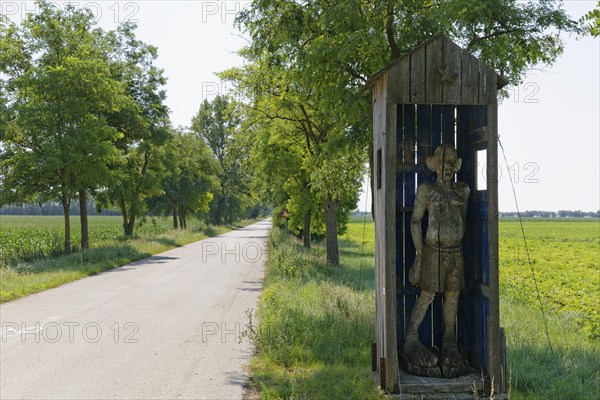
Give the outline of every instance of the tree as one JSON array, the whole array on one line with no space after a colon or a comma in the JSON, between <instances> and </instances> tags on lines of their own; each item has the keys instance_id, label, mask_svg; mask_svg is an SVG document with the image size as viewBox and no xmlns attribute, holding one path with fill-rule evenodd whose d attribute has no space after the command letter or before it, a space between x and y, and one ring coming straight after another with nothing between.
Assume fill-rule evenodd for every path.
<instances>
[{"instance_id":1,"label":"tree","mask_svg":"<svg viewBox=\"0 0 600 400\"><path fill-rule=\"evenodd\" d=\"M288 208L293 227L300 218L304 218L305 246L309 247L310 227L313 214L324 216L328 244L327 261L333 264L339 264L339 252L337 244L338 222L347 219L348 209L344 207L344 214L340 215L339 202L357 198L357 193L351 195L340 188L348 183L334 179L328 179L329 185L312 186L311 177L321 175L348 176L347 171L361 170L361 165L337 163L338 171L323 169L325 158L344 157L348 146L358 146L364 154L363 144L351 137L360 131L355 128L365 124L363 120L356 119L356 115L363 113L341 114L336 110L351 108L355 105L361 107L360 103L347 98L330 96L329 91L338 89L328 81L315 86L310 72L280 59L272 59L270 54L247 49L242 52L251 61L243 68L226 71L221 76L234 82L238 91L249 100L249 107L257 125L266 127L272 121L285 122L289 128L285 132L299 149L301 163L292 180L286 182L284 188L290 197ZM361 163L365 161L357 158L349 158L348 161ZM340 138L348 139L347 144L340 147ZM358 190L358 177L354 183ZM365 97L361 92L357 97ZM321 221L315 220L316 226ZM344 197L338 197L341 192ZM322 207L322 213L317 210Z\"/></svg>"},{"instance_id":2,"label":"tree","mask_svg":"<svg viewBox=\"0 0 600 400\"><path fill-rule=\"evenodd\" d=\"M9 100L7 94L7 90L5 87L6 83L2 80L0 80L0 142L1 144L4 140L6 128L8 124L11 119L11 111L9 105Z\"/></svg>"},{"instance_id":3,"label":"tree","mask_svg":"<svg viewBox=\"0 0 600 400\"><path fill-rule=\"evenodd\" d=\"M243 215L248 194L247 183L248 179L242 167L242 160L244 155L236 141L236 136L241 122L236 104L224 96L215 96L213 101L204 100L197 114L192 118L191 130L208 144L219 164L220 169L219 173L220 191L215 193L209 213L211 220L214 224L221 224L234 222Z\"/></svg>"},{"instance_id":4,"label":"tree","mask_svg":"<svg viewBox=\"0 0 600 400\"><path fill-rule=\"evenodd\" d=\"M107 42L102 30L94 28L94 18L90 12L76 9L69 5L62 11L44 2L38 2L40 14L29 16L20 27L5 20L0 24L0 47L3 51L0 61L0 70L7 79L2 85L11 96L12 117L5 127L0 163L3 179L4 199L20 203L29 200L43 201L54 198L59 199L63 207L65 222L65 253L71 251L69 207L72 198L79 193L82 224L82 248L88 247L86 201L86 193L108 183L109 175L108 165L116 155L114 144L120 133L108 124L106 114L119 109L123 100L123 86L111 77L109 61L106 56ZM4 112L4 117L11 113Z\"/></svg>"},{"instance_id":5,"label":"tree","mask_svg":"<svg viewBox=\"0 0 600 400\"><path fill-rule=\"evenodd\" d=\"M510 0L479 1L475 0L434 1L392 0L369 2L354 0L335 2L320 0L301 2L286 0L256 0L239 14L237 22L251 37L251 44L240 53L248 62L245 67L236 71L229 71L224 75L236 81L253 108L263 110L268 118L282 118L293 122L305 131L307 146L316 155L311 177L328 174L323 162L342 155L329 146L343 138L366 151L370 138L370 99L361 89L367 78L393 60L438 32L444 33L474 53L514 83L519 82L527 68L535 64L551 64L563 50L559 34L560 30L577 31L577 24L569 19L558 3L552 1L521 3ZM325 211L332 214L336 208L334 197L337 190L325 194ZM335 262L335 252L328 252L328 261ZM340 181L325 179L334 186ZM332 231L327 239L334 240ZM348 171L357 170L351 166Z\"/></svg>"},{"instance_id":6,"label":"tree","mask_svg":"<svg viewBox=\"0 0 600 400\"><path fill-rule=\"evenodd\" d=\"M527 69L534 65L551 63L563 52L563 44L559 36L559 31L579 31L578 24L567 16L560 1L518 2L511 0L462 0L442 1L386 0L375 2L352 0L341 2L318 0L307 3L284 0L256 0L238 16L237 22L250 33L252 40L249 50L254 53L268 50L271 58L310 67L316 86L325 83L320 78L328 77L347 90L332 95L346 95L385 65L435 34L444 33L482 59L514 84L519 83Z\"/></svg>"},{"instance_id":7,"label":"tree","mask_svg":"<svg viewBox=\"0 0 600 400\"><path fill-rule=\"evenodd\" d=\"M209 205L213 197L213 192L220 190L217 175L219 171L219 165L206 143L195 135L188 133L176 132L166 146L166 172L161 185L163 193L159 196L151 200L151 209L161 212L165 215L172 213L174 229L187 229L187 216L194 213L206 213L209 209Z\"/></svg>"},{"instance_id":8,"label":"tree","mask_svg":"<svg viewBox=\"0 0 600 400\"><path fill-rule=\"evenodd\" d=\"M327 98L303 82L305 76L284 63L270 64L260 55L244 69L233 69L220 75L235 82L238 91L252 100L247 111L256 126L254 132L263 132L269 139L269 146L261 146L260 142L256 142L256 150L260 152L255 168L260 168L260 179L264 180L265 175L269 176L270 172L264 161L269 160L279 160L295 167L282 170L280 165L269 165L277 174L288 173L284 180L283 189L288 196L286 206L289 212L289 227L294 231L298 228L303 234L305 247L310 247L311 225L320 226L321 220L314 215L324 217L328 244L327 261L333 264L339 263L339 253L337 243L338 223L347 219L348 208L343 206L344 213L340 214L340 201L345 204L349 199L355 199L352 208L356 206L357 193L351 194L341 189L350 183L336 179L350 171L359 171L364 160L345 157L347 151L352 151L351 147L358 143L347 136L352 131L343 129L351 122L335 113L339 99L326 103ZM346 163L337 163L335 168L325 168L327 158L345 159ZM327 184L313 185L313 177L330 175L332 179L327 179ZM359 176L352 183L358 188ZM340 138L351 139L344 143Z\"/></svg>"},{"instance_id":9,"label":"tree","mask_svg":"<svg viewBox=\"0 0 600 400\"><path fill-rule=\"evenodd\" d=\"M264 203L274 205L274 222L279 221L279 215L287 209L288 213L288 229L294 233L302 235L304 247L310 248L312 225L319 223L312 218L316 208L316 199L310 187L309 177L303 166L304 148L297 140L297 129L288 121L280 119L267 119L257 114L258 121L251 121L244 131L249 143L248 150L250 168L254 169L253 178L253 186Z\"/></svg>"},{"instance_id":10,"label":"tree","mask_svg":"<svg viewBox=\"0 0 600 400\"><path fill-rule=\"evenodd\" d=\"M118 158L111 166L113 184L96 194L99 206L119 208L123 219L123 231L125 236L133 236L136 221L147 213L147 199L162 194L160 185L165 173L165 150L163 146L170 138L170 125L168 117L168 109L164 102L166 94L163 88L166 82L162 71L154 65L157 54L157 49L136 39L134 32L136 25L129 23L119 26L117 32L110 32L112 69L111 73L113 77L124 84L128 100L125 105L108 116L109 122L123 134L116 144L119 153Z\"/></svg>"},{"instance_id":11,"label":"tree","mask_svg":"<svg viewBox=\"0 0 600 400\"><path fill-rule=\"evenodd\" d=\"M327 239L327 261L335 265L339 264L339 251L337 239L339 219L341 218L345 225L349 214L357 205L362 176L364 175L365 155L362 147L349 145L348 141L338 136L334 139L339 143L330 145L327 150L335 149L333 155L324 152L320 154L319 167L312 170L311 181L314 188L325 205L325 219Z\"/></svg>"}]
</instances>

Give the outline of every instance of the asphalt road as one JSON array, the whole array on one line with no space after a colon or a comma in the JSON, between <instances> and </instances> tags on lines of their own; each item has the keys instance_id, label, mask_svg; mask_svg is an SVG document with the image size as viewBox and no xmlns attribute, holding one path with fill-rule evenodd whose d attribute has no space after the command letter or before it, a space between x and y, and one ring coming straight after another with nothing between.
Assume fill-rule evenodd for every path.
<instances>
[{"instance_id":1,"label":"asphalt road","mask_svg":"<svg viewBox=\"0 0 600 400\"><path fill-rule=\"evenodd\" d=\"M0 399L241 399L246 376L243 366L253 354L253 346L242 334L248 323L247 310L254 309L261 289L269 221L262 221L254 225L168 251L138 262L11 302L0 305Z\"/></svg>"}]
</instances>

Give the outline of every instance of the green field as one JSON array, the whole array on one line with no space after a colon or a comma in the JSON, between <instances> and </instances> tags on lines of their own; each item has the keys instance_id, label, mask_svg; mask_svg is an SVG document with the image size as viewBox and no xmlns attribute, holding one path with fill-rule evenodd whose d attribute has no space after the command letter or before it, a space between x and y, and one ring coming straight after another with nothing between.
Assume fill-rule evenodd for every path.
<instances>
[{"instance_id":1,"label":"green field","mask_svg":"<svg viewBox=\"0 0 600 400\"><path fill-rule=\"evenodd\" d=\"M555 221L551 220L540 221L534 220L524 220L524 228L530 253L531 261L544 307L551 312L560 312L577 322L587 333L590 338L600 339L600 221L596 219L568 220ZM520 226L517 221L501 221L499 228L500 242L500 296L512 301L538 307L539 303L535 289L532 271L529 265Z\"/></svg>"},{"instance_id":2,"label":"green field","mask_svg":"<svg viewBox=\"0 0 600 400\"><path fill-rule=\"evenodd\" d=\"M14 259L27 260L52 257L61 254L64 248L64 218L60 216L12 216L0 215L0 262ZM126 240L123 236L122 221L121 216L89 216L89 238L91 247L96 248L105 246L109 243ZM137 237L146 237L159 235L172 229L172 220L164 218L147 218L144 224L136 226L135 232ZM74 250L78 248L80 240L80 223L78 215L71 218L71 242Z\"/></svg>"}]
</instances>

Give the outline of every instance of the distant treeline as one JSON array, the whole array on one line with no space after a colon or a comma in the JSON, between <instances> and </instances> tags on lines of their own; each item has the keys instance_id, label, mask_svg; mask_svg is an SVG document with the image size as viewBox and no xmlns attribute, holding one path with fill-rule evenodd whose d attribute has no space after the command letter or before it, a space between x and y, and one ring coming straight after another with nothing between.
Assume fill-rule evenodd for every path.
<instances>
[{"instance_id":1,"label":"distant treeline","mask_svg":"<svg viewBox=\"0 0 600 400\"><path fill-rule=\"evenodd\" d=\"M62 204L57 202L47 202L41 205L35 204L13 205L8 205L0 207L0 215L27 215L60 216L64 215L63 211ZM98 210L96 202L92 199L87 201L88 215L121 216L121 213L115 210L110 210L104 209ZM261 215L268 215L272 211L266 207L256 206L248 209L242 217L249 218L256 218ZM74 203L70 207L69 215L76 216L80 215L80 207L78 203ZM149 211L148 215L162 215L164 214Z\"/></svg>"},{"instance_id":2,"label":"distant treeline","mask_svg":"<svg viewBox=\"0 0 600 400\"><path fill-rule=\"evenodd\" d=\"M62 216L64 213L62 204L57 202L47 202L41 205L36 204L14 205L7 205L0 208L0 215L44 215L53 216L51 215ZM87 205L88 215L121 215L120 213L114 210L106 210L104 209L99 212L96 208L96 203L92 200L88 200ZM80 207L78 203L72 203L70 207L70 215L80 215Z\"/></svg>"},{"instance_id":3,"label":"distant treeline","mask_svg":"<svg viewBox=\"0 0 600 400\"><path fill-rule=\"evenodd\" d=\"M529 210L530 211L521 212L521 217L532 217L545 218L568 217L578 218L587 217L600 218L600 210L596 211L566 210L559 210L558 212L550 211ZM500 212L500 217L518 217L517 212Z\"/></svg>"}]
</instances>

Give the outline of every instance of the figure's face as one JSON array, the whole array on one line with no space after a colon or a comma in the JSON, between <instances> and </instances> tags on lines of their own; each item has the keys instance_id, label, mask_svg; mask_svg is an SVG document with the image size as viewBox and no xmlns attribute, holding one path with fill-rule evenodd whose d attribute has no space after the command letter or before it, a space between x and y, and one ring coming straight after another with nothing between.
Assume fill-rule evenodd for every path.
<instances>
[{"instance_id":1,"label":"figure's face","mask_svg":"<svg viewBox=\"0 0 600 400\"><path fill-rule=\"evenodd\" d=\"M438 176L443 178L444 181L448 181L451 180L456 170L457 162L458 160L453 151L447 151L437 159L436 172Z\"/></svg>"}]
</instances>

